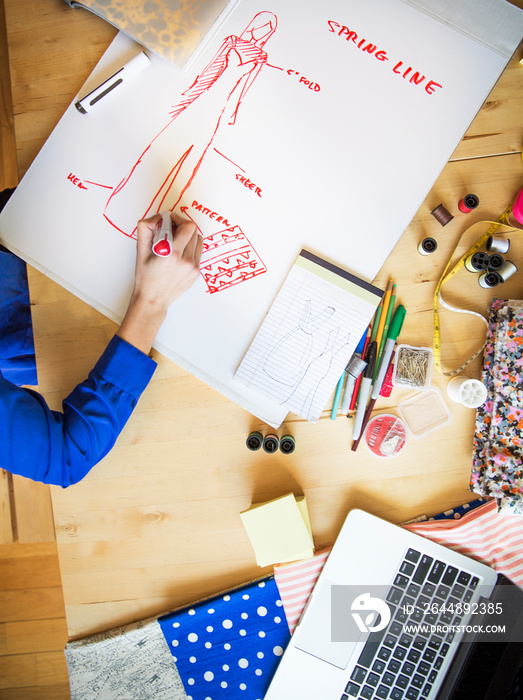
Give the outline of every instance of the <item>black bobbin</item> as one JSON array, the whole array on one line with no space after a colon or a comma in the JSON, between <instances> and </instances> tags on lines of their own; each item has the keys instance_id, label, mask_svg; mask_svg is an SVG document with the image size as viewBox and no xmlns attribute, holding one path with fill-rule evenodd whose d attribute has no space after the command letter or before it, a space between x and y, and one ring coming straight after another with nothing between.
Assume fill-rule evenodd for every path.
<instances>
[{"instance_id":1,"label":"black bobbin","mask_svg":"<svg viewBox=\"0 0 523 700\"><path fill-rule=\"evenodd\" d=\"M497 271L487 271L480 274L478 281L480 286L487 289L492 288L498 285L503 280Z\"/></svg>"},{"instance_id":2,"label":"black bobbin","mask_svg":"<svg viewBox=\"0 0 523 700\"><path fill-rule=\"evenodd\" d=\"M279 444L279 440L277 436L271 434L264 437L263 443L263 448L265 452L269 453L273 453L277 451Z\"/></svg>"},{"instance_id":3,"label":"black bobbin","mask_svg":"<svg viewBox=\"0 0 523 700\"><path fill-rule=\"evenodd\" d=\"M489 258L488 269L492 271L497 271L503 266L504 260L503 256L498 253L493 253Z\"/></svg>"},{"instance_id":4,"label":"black bobbin","mask_svg":"<svg viewBox=\"0 0 523 700\"><path fill-rule=\"evenodd\" d=\"M263 443L263 435L257 431L252 431L249 435L246 441L246 444L249 449L253 451L260 449Z\"/></svg>"},{"instance_id":5,"label":"black bobbin","mask_svg":"<svg viewBox=\"0 0 523 700\"><path fill-rule=\"evenodd\" d=\"M468 271L473 272L481 272L488 269L490 258L488 254L482 251L477 251L466 258L464 262L465 267Z\"/></svg>"},{"instance_id":6,"label":"black bobbin","mask_svg":"<svg viewBox=\"0 0 523 700\"><path fill-rule=\"evenodd\" d=\"M286 435L281 438L280 443L280 448L281 452L285 454L289 454L293 452L295 448L295 441L293 437L289 435Z\"/></svg>"}]
</instances>

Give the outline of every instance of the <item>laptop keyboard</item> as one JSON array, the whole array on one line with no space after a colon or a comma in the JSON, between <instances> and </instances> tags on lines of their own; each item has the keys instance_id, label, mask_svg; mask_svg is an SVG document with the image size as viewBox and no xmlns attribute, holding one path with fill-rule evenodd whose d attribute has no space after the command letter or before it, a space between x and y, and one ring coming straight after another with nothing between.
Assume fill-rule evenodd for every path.
<instances>
[{"instance_id":1,"label":"laptop keyboard","mask_svg":"<svg viewBox=\"0 0 523 700\"><path fill-rule=\"evenodd\" d=\"M441 668L455 634L451 628L461 624L466 612L460 612L460 603L470 603L480 580L471 574L426 555L414 549L408 549L387 595L387 600L391 613L391 621L383 631L373 633L365 645L340 700L422 700L428 697L434 685L439 682ZM404 625L416 627L414 631L405 629Z\"/></svg>"}]
</instances>

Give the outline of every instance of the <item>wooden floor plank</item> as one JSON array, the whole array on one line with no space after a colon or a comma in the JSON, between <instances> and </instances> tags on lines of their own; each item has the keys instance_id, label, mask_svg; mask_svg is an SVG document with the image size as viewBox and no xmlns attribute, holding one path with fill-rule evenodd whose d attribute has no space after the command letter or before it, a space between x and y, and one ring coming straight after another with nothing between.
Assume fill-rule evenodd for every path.
<instances>
[{"instance_id":1,"label":"wooden floor plank","mask_svg":"<svg viewBox=\"0 0 523 700\"><path fill-rule=\"evenodd\" d=\"M67 634L63 617L55 619L34 620L1 624L4 633L0 632L0 654L10 655L31 654L39 652L54 652L64 649L67 642Z\"/></svg>"},{"instance_id":2,"label":"wooden floor plank","mask_svg":"<svg viewBox=\"0 0 523 700\"><path fill-rule=\"evenodd\" d=\"M67 630L56 543L42 543L22 544L16 542L10 545L0 546L0 700L70 700L67 669L63 650L67 642Z\"/></svg>"},{"instance_id":3,"label":"wooden floor plank","mask_svg":"<svg viewBox=\"0 0 523 700\"><path fill-rule=\"evenodd\" d=\"M12 550L8 552L4 549L0 549L0 560L2 564L2 571L0 577L0 592L18 590L53 587L61 587L60 571L57 566L57 552L41 552L35 551L31 557L12 556L16 553ZM16 549L21 547L12 547Z\"/></svg>"},{"instance_id":4,"label":"wooden floor plank","mask_svg":"<svg viewBox=\"0 0 523 700\"><path fill-rule=\"evenodd\" d=\"M30 544L22 544L18 541L13 542L12 516L9 495L9 480L2 471L2 476L0 558L0 700L70 700L69 682L63 649L67 641L67 630L56 542L39 540L54 540L54 528L50 531L48 486L45 491L43 520L40 507L36 518L19 499L19 512L26 526L24 536L34 541ZM18 169L14 125L10 67L7 44L4 0L0 0L0 191L18 185Z\"/></svg>"},{"instance_id":5,"label":"wooden floor plank","mask_svg":"<svg viewBox=\"0 0 523 700\"><path fill-rule=\"evenodd\" d=\"M4 690L10 688L21 688L60 685L67 681L67 672L62 663L64 653L56 652L45 652L33 654L13 655L5 657L0 657L0 688Z\"/></svg>"},{"instance_id":6,"label":"wooden floor plank","mask_svg":"<svg viewBox=\"0 0 523 700\"><path fill-rule=\"evenodd\" d=\"M15 475L13 479L14 506L18 539L20 543L55 541L54 523L50 491L48 484L37 483L21 476Z\"/></svg>"},{"instance_id":7,"label":"wooden floor plank","mask_svg":"<svg viewBox=\"0 0 523 700\"><path fill-rule=\"evenodd\" d=\"M0 700L70 700L70 693L68 683L54 684L56 685L42 687L42 686L0 690Z\"/></svg>"},{"instance_id":8,"label":"wooden floor plank","mask_svg":"<svg viewBox=\"0 0 523 700\"><path fill-rule=\"evenodd\" d=\"M0 0L0 191L7 188L15 187L18 183L18 171L14 125L13 105L12 100L10 70L9 65L4 0Z\"/></svg>"},{"instance_id":9,"label":"wooden floor plank","mask_svg":"<svg viewBox=\"0 0 523 700\"><path fill-rule=\"evenodd\" d=\"M43 543L27 543L21 546L9 544L5 545L0 545L0 560L13 559L28 559L38 556L43 557L47 556L54 557L57 553L57 546L55 542L47 542Z\"/></svg>"},{"instance_id":10,"label":"wooden floor plank","mask_svg":"<svg viewBox=\"0 0 523 700\"><path fill-rule=\"evenodd\" d=\"M0 688L4 689L21 687L26 686L34 686L38 684L36 654L25 654L27 655L9 656L0 657Z\"/></svg>"},{"instance_id":11,"label":"wooden floor plank","mask_svg":"<svg viewBox=\"0 0 523 700\"><path fill-rule=\"evenodd\" d=\"M12 516L10 490L10 475L4 470L0 470L0 545L12 543L14 538Z\"/></svg>"},{"instance_id":12,"label":"wooden floor plank","mask_svg":"<svg viewBox=\"0 0 523 700\"><path fill-rule=\"evenodd\" d=\"M57 586L52 588L45 588L27 589L11 591L4 591L0 592L0 620L7 622L30 620L41 620L57 617L57 612L63 609L63 598L61 588Z\"/></svg>"}]
</instances>

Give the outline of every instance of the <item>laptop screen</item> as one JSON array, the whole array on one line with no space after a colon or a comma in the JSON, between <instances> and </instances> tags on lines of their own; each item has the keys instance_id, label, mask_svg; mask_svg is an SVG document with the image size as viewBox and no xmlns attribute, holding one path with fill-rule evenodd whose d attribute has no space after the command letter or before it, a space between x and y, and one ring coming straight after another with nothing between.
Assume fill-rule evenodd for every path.
<instances>
[{"instance_id":1,"label":"laptop screen","mask_svg":"<svg viewBox=\"0 0 523 700\"><path fill-rule=\"evenodd\" d=\"M492 614L487 613L481 622L483 629L499 629L500 626L506 625L506 631L503 635L503 641L496 641L493 634L471 632L464 638L438 695L438 700L459 700L466 697L488 700L521 700L523 696L523 591L505 576L499 574L496 586L490 598Z\"/></svg>"}]
</instances>

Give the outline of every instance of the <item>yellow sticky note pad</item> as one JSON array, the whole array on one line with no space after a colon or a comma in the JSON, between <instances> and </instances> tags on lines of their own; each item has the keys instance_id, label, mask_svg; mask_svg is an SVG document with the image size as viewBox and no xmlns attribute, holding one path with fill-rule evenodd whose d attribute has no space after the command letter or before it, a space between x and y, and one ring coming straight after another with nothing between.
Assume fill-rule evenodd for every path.
<instances>
[{"instance_id":1,"label":"yellow sticky note pad","mask_svg":"<svg viewBox=\"0 0 523 700\"><path fill-rule=\"evenodd\" d=\"M257 563L262 567L272 564L299 560L313 556L314 546L308 512L305 497L296 497L291 493L268 502L256 504L240 514L242 520L255 552Z\"/></svg>"}]
</instances>

